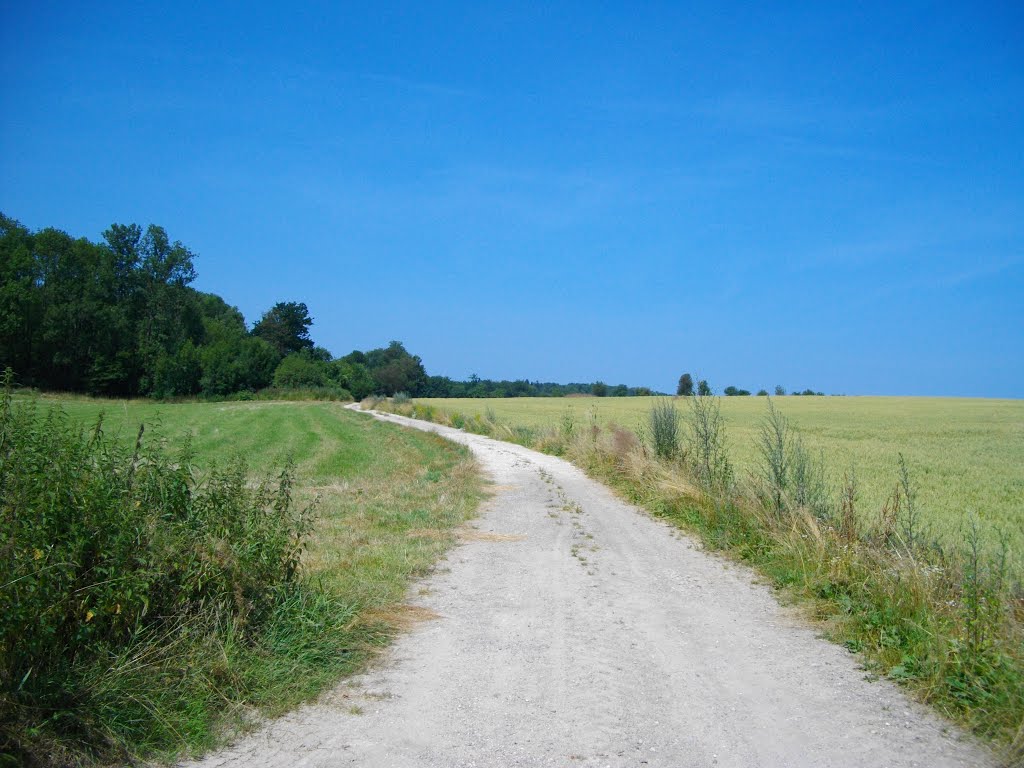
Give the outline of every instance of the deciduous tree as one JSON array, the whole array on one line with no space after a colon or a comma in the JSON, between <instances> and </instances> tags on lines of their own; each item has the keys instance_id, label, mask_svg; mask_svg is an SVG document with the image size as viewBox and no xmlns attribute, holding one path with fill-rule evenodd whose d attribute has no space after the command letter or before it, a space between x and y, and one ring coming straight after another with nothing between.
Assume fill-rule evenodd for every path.
<instances>
[{"instance_id":1,"label":"deciduous tree","mask_svg":"<svg viewBox=\"0 0 1024 768\"><path fill-rule=\"evenodd\" d=\"M692 396L694 393L694 383L691 374L687 372L680 376L677 389L677 396Z\"/></svg>"},{"instance_id":2,"label":"deciduous tree","mask_svg":"<svg viewBox=\"0 0 1024 768\"><path fill-rule=\"evenodd\" d=\"M279 302L264 314L252 329L252 334L268 342L278 353L281 357L306 349L312 349L314 345L309 335L309 329L313 323L305 303L297 302Z\"/></svg>"}]
</instances>

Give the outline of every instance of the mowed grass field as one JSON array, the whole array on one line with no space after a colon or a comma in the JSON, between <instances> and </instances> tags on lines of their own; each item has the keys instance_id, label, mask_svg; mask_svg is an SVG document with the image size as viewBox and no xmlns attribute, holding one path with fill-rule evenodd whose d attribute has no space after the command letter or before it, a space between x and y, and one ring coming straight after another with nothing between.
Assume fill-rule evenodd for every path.
<instances>
[{"instance_id":1,"label":"mowed grass field","mask_svg":"<svg viewBox=\"0 0 1024 768\"><path fill-rule=\"evenodd\" d=\"M799 432L807 448L823 456L830 480L837 486L844 472L854 467L860 488L859 510L862 517L876 515L896 484L898 455L905 456L925 519L940 538L957 536L968 512L976 514L990 541L1001 529L1011 538L1017 558L1024 558L1024 401L975 399L892 397L815 397L791 396L772 398L774 405ZM539 428L557 427L568 414L580 429L594 421L602 427L614 424L634 430L645 422L655 398L511 398L507 399L420 399L416 401L452 412L483 416L489 408L501 423ZM767 408L766 398L758 397L720 398L731 459L740 475L757 471L759 429ZM674 402L685 417L687 400L680 398Z\"/></svg>"},{"instance_id":2,"label":"mowed grass field","mask_svg":"<svg viewBox=\"0 0 1024 768\"><path fill-rule=\"evenodd\" d=\"M163 404L145 400L129 401L42 397L41 406L58 405L75 421L90 430L102 413L104 432L127 443L135 441L140 423L147 425L144 440L161 440L173 453L189 438L199 470L216 462L225 463L237 455L244 457L254 478L274 475L290 457L296 468L296 498L302 504L318 499L318 520L304 568L363 609L389 611L402 600L410 578L424 573L455 539L454 528L473 515L481 491L474 464L466 450L432 435L401 429L346 410L341 404L317 402L268 402Z\"/></svg>"}]
</instances>

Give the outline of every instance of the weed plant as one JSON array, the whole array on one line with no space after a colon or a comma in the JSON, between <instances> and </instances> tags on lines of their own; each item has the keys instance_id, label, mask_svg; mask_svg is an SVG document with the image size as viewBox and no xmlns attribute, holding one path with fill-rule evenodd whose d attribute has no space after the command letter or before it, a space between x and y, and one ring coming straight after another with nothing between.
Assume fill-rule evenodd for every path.
<instances>
[{"instance_id":1,"label":"weed plant","mask_svg":"<svg viewBox=\"0 0 1024 768\"><path fill-rule=\"evenodd\" d=\"M668 460L673 458L678 454L680 446L679 429L679 415L673 400L665 398L655 402L649 413L649 423L651 439L654 452L657 457Z\"/></svg>"},{"instance_id":2,"label":"weed plant","mask_svg":"<svg viewBox=\"0 0 1024 768\"><path fill-rule=\"evenodd\" d=\"M688 398L689 404L686 461L689 471L700 487L713 494L726 492L730 486L733 478L733 469L726 450L725 426L718 399L710 396L698 396Z\"/></svg>"}]
</instances>

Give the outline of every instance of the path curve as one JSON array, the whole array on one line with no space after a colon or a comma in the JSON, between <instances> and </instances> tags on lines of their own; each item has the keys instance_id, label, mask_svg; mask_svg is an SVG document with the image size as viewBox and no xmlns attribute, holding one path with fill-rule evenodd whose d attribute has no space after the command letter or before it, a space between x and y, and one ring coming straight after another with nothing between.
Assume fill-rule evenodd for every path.
<instances>
[{"instance_id":1,"label":"path curve","mask_svg":"<svg viewBox=\"0 0 1024 768\"><path fill-rule=\"evenodd\" d=\"M496 486L470 534L416 591L413 602L438 615L399 637L379 668L342 684L315 705L300 708L194 766L394 766L398 767L481 766L850 766L994 766L992 756L885 681L868 682L854 655L823 640L785 608L745 569L703 552L693 540L627 504L567 462L519 446L391 414L374 413L383 420L437 433L468 446Z\"/></svg>"}]
</instances>

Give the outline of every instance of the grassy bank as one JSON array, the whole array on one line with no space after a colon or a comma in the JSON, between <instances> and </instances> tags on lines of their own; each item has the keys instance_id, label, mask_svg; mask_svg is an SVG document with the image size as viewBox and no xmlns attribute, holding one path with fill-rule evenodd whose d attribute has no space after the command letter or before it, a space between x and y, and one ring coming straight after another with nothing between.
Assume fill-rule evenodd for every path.
<instances>
[{"instance_id":1,"label":"grassy bank","mask_svg":"<svg viewBox=\"0 0 1024 768\"><path fill-rule=\"evenodd\" d=\"M179 615L154 616L140 603L130 622L123 621L132 605L122 573L104 576L92 564L62 562L78 580L75 596L53 595L50 603L61 605L61 630L76 641L75 658L50 654L46 664L22 663L30 650L6 635L4 691L0 692L0 751L54 765L136 756L170 756L206 749L225 733L251 722L255 714L274 715L316 695L340 676L360 669L403 622L401 607L410 579L424 574L454 540L453 529L472 515L482 490L469 453L434 436L398 429L346 411L335 403L168 404L43 398L36 406L42 421L81 427L88 442L102 413L103 452L113 457L101 487L112 489L109 519L140 520L122 560L103 553L105 568L139 571L127 553L145 551L187 559L189 552L209 552L189 593L178 602ZM298 572L279 586L251 584L248 592L199 599L196 585L225 572L254 537L252 523L232 527L237 520L274 522L284 494L290 510L305 521L288 535L297 541ZM59 553L22 537L5 540L7 549L22 547L31 577ZM157 501L168 475L177 471L184 503L154 517L142 513L163 508ZM147 467L155 482L151 494L140 496L139 485L116 486L124 467ZM18 577L17 588L2 579L5 608L25 610L32 604ZM163 519L188 520L186 547L168 548ZM36 521L35 510L10 506L4 513ZM64 488L62 477L43 477L38 487ZM265 496L256 491L254 477L270 477ZM250 592L264 598L259 612L249 611ZM227 580L227 593L245 583L237 573ZM179 450L190 434L191 455L183 462ZM136 448L139 423L147 423L141 450ZM43 455L37 470L44 476L48 466ZM81 544L65 548L83 558ZM237 456L246 458L247 471L239 470ZM290 457L292 468L283 479L280 474ZM152 587L147 602L164 592ZM32 407L18 398L13 407ZM63 415L46 415L55 406Z\"/></svg>"},{"instance_id":2,"label":"grassy bank","mask_svg":"<svg viewBox=\"0 0 1024 768\"><path fill-rule=\"evenodd\" d=\"M755 458L745 471L738 471L731 456L736 440L724 415L729 402L711 398L692 398L675 403L664 399L640 420L636 432L563 411L556 423L542 427L503 422L495 410L472 416L424 403L380 404L387 408L562 455L655 514L699 535L707 546L755 566L787 594L803 602L828 636L863 655L871 671L898 681L947 716L1000 745L1016 743L1017 761L1024 757L1024 572L1021 552L1010 536L999 537L975 515L966 515L957 535L946 529L939 538L928 529L923 490L930 478L916 474L895 454L889 473L890 495L875 507L864 499L858 482L859 470L842 473L838 484L805 439L801 421L785 419L791 400L780 401L774 416L760 398L760 423L747 449ZM885 442L885 431L878 427L875 440Z\"/></svg>"},{"instance_id":3,"label":"grassy bank","mask_svg":"<svg viewBox=\"0 0 1024 768\"><path fill-rule=\"evenodd\" d=\"M772 399L798 427L808 451L823 456L829 483L838 487L846 470L855 465L861 498L860 509L867 514L881 507L894 489L894 468L901 453L913 475L918 479L921 514L937 535L955 542L969 512L990 532L1000 527L1010 535L1019 551L1024 551L1024 405L1024 401L951 398L869 397L789 397ZM568 414L579 425L597 424L606 430L615 424L633 430L646 423L649 410L657 398L510 398L506 399L421 399L416 402L471 417L492 413L499 422L542 432L559 426ZM739 477L756 470L758 462L757 437L765 409L765 397L721 398L728 453Z\"/></svg>"}]
</instances>

